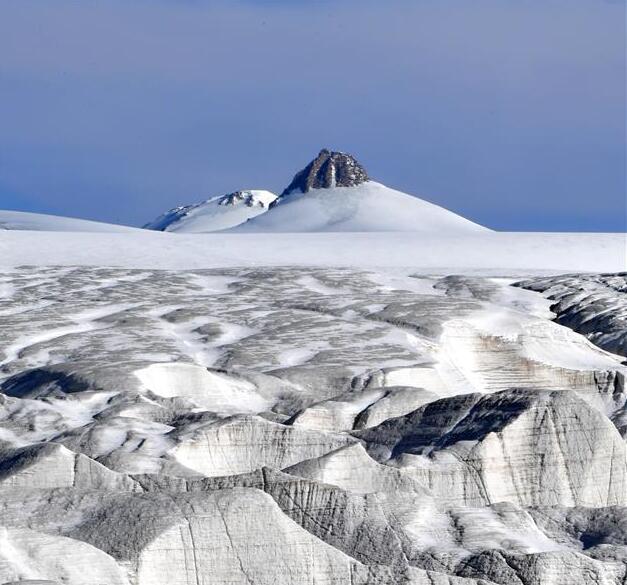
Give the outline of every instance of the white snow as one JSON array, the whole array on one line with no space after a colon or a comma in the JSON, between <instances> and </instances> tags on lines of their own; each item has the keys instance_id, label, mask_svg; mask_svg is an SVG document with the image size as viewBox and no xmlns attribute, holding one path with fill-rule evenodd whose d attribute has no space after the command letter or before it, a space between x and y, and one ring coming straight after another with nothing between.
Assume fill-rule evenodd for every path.
<instances>
[{"instance_id":1,"label":"white snow","mask_svg":"<svg viewBox=\"0 0 627 585\"><path fill-rule=\"evenodd\" d=\"M202 233L222 230L236 226L250 219L268 211L268 206L278 197L273 193L263 190L247 190L237 194L214 197L200 203L191 205L174 208L145 226L148 229L181 233Z\"/></svg>"},{"instance_id":2,"label":"white snow","mask_svg":"<svg viewBox=\"0 0 627 585\"><path fill-rule=\"evenodd\" d=\"M63 583L67 585L77 585L101 583L112 585L128 585L129 581L120 565L111 557L99 549L85 542L61 536L47 534L26 529L17 529L2 527L0 531L0 583L17 583L46 584Z\"/></svg>"},{"instance_id":3,"label":"white snow","mask_svg":"<svg viewBox=\"0 0 627 585\"><path fill-rule=\"evenodd\" d=\"M301 277L298 281L304 288L306 290L314 292L320 294L325 295L336 294L346 289L341 289L337 287L332 287L325 284L320 280L310 275L309 276Z\"/></svg>"},{"instance_id":4,"label":"white snow","mask_svg":"<svg viewBox=\"0 0 627 585\"><path fill-rule=\"evenodd\" d=\"M208 367L214 365L222 356L224 352L224 346L237 342L256 333L254 329L233 323L222 321L210 316L199 316L187 321L172 323L163 318L169 313L182 308L181 306L166 306L148 312L151 317L156 318L166 337L173 339L181 352L188 356L196 365ZM198 332L199 328L210 324L214 324L219 327L220 333L216 340L209 341Z\"/></svg>"},{"instance_id":5,"label":"white snow","mask_svg":"<svg viewBox=\"0 0 627 585\"><path fill-rule=\"evenodd\" d=\"M33 399L22 399L18 401L7 401L0 417L0 438L14 446L19 447L39 442L47 441L59 434L59 426L66 428L78 428L86 425L93 421L94 416L106 408L108 402L117 392L84 392L78 397L70 399L49 397L44 401ZM9 429L8 421L23 421L24 423L17 434Z\"/></svg>"},{"instance_id":6,"label":"white snow","mask_svg":"<svg viewBox=\"0 0 627 585\"><path fill-rule=\"evenodd\" d=\"M488 231L487 229L443 208L408 194L394 190L374 181L369 181L358 186L311 190L304 194L292 194L280 199L279 203L262 216L257 217L238 227L235 231L258 232L367 232L374 231L405 232L419 232L436 234L469 233Z\"/></svg>"},{"instance_id":7,"label":"white snow","mask_svg":"<svg viewBox=\"0 0 627 585\"><path fill-rule=\"evenodd\" d=\"M261 266L306 266L351 267L420 270L433 274L450 274L460 271L499 276L581 271L600 272L622 271L627 269L627 238L626 234L481 232L472 234L442 236L431 234L401 232L387 233L308 233L242 234L226 233L177 235L146 230L123 234L29 232L0 230L0 267L7 268L25 265L84 266L103 266L148 269L182 269Z\"/></svg>"},{"instance_id":8,"label":"white snow","mask_svg":"<svg viewBox=\"0 0 627 585\"><path fill-rule=\"evenodd\" d=\"M136 306L138 304L118 303L68 316L70 324L57 327L50 327L33 335L27 335L19 338L2 349L5 357L0 363L3 366L15 360L19 359L24 351L38 344L47 342L67 336L105 328L111 325L104 322L99 322L98 320ZM44 365L50 357L43 353L44 358L38 364L35 358L28 359L30 366ZM0 380L5 376L1 373Z\"/></svg>"},{"instance_id":9,"label":"white snow","mask_svg":"<svg viewBox=\"0 0 627 585\"><path fill-rule=\"evenodd\" d=\"M422 548L431 549L465 555L479 552L483 550L502 548L504 543L515 550L529 554L560 550L565 548L542 533L529 515L522 511L517 514L516 522L512 522L511 517L517 512L510 512L509 522L491 507L475 508L465 508L461 507L450 510L443 509L434 502L422 500L420 505L404 517L405 528L412 536L412 541ZM464 537L461 543L453 529L454 524Z\"/></svg>"},{"instance_id":10,"label":"white snow","mask_svg":"<svg viewBox=\"0 0 627 585\"><path fill-rule=\"evenodd\" d=\"M550 308L554 302L535 292L518 287L510 286L519 279L513 278L492 278L488 279L499 286L494 301L498 304L523 313L547 320L552 320L555 316Z\"/></svg>"},{"instance_id":11,"label":"white snow","mask_svg":"<svg viewBox=\"0 0 627 585\"><path fill-rule=\"evenodd\" d=\"M572 370L611 370L617 368L621 359L592 344L584 337L567 328L550 321L548 316L541 318L536 317L531 314L504 308L496 308L491 304L489 309L477 312L464 320L482 334L497 337L517 343L521 348L521 355L530 360Z\"/></svg>"},{"instance_id":12,"label":"white snow","mask_svg":"<svg viewBox=\"0 0 627 585\"><path fill-rule=\"evenodd\" d=\"M43 231L76 232L136 232L140 229L127 226L119 225L66 217L34 213L4 210L0 210L0 230L20 230Z\"/></svg>"},{"instance_id":13,"label":"white snow","mask_svg":"<svg viewBox=\"0 0 627 585\"><path fill-rule=\"evenodd\" d=\"M277 357L277 360L281 367L287 368L305 364L319 352L315 349L301 348L292 348L281 352Z\"/></svg>"},{"instance_id":14,"label":"white snow","mask_svg":"<svg viewBox=\"0 0 627 585\"><path fill-rule=\"evenodd\" d=\"M227 416L239 413L258 413L270 408L271 403L256 392L255 386L251 383L219 371L213 371L190 364L176 363L151 364L135 373L145 388L162 397L173 397L177 396L189 398L200 407L217 413L223 416Z\"/></svg>"}]
</instances>

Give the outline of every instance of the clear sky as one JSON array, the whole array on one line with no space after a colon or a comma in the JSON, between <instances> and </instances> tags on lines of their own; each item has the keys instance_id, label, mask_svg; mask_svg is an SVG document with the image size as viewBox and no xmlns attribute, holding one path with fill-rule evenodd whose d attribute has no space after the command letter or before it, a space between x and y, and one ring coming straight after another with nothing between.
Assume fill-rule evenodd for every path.
<instances>
[{"instance_id":1,"label":"clear sky","mask_svg":"<svg viewBox=\"0 0 627 585\"><path fill-rule=\"evenodd\" d=\"M376 180L443 205L492 228L513 230L626 231L625 153L625 1L619 0L0 0L0 208L53 213L139 225L170 208L242 188L281 189L323 146L353 153Z\"/></svg>"}]
</instances>

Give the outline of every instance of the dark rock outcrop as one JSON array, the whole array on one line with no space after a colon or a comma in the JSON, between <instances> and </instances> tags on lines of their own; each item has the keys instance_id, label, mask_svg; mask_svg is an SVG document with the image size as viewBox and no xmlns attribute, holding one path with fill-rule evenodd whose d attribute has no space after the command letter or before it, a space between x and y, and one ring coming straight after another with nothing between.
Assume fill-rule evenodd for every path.
<instances>
[{"instance_id":1,"label":"dark rock outcrop","mask_svg":"<svg viewBox=\"0 0 627 585\"><path fill-rule=\"evenodd\" d=\"M313 189L322 189L336 187L347 187L356 186L369 180L368 174L352 155L324 149L304 169L297 173L290 184L282 193L282 197L295 192L305 193Z\"/></svg>"}]
</instances>

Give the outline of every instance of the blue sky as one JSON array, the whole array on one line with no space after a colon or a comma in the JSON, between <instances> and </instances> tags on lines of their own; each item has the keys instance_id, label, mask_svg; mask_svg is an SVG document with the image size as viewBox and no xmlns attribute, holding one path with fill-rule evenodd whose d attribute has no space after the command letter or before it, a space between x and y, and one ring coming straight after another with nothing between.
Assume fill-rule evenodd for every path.
<instances>
[{"instance_id":1,"label":"blue sky","mask_svg":"<svg viewBox=\"0 0 627 585\"><path fill-rule=\"evenodd\" d=\"M625 1L591 0L322 0L222 0L0 0L0 208L53 213L139 225L171 207L242 188L282 189L296 172L323 147L353 152L376 180L445 206L493 228L514 230L627 231L625 172Z\"/></svg>"}]
</instances>

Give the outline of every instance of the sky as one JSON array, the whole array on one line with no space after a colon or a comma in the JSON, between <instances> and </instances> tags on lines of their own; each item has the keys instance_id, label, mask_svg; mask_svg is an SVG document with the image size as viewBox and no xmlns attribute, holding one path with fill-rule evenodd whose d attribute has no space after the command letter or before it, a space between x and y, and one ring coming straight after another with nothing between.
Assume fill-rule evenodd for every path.
<instances>
[{"instance_id":1,"label":"sky","mask_svg":"<svg viewBox=\"0 0 627 585\"><path fill-rule=\"evenodd\" d=\"M279 192L322 147L350 152L364 165L373 179L443 206L494 229L533 231L627 231L625 104L625 0L47 0L0 0L0 208L66 215L141 226L169 208L240 189L263 188Z\"/></svg>"}]
</instances>

